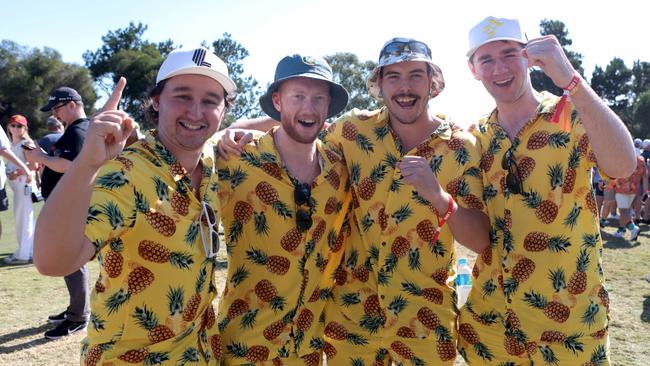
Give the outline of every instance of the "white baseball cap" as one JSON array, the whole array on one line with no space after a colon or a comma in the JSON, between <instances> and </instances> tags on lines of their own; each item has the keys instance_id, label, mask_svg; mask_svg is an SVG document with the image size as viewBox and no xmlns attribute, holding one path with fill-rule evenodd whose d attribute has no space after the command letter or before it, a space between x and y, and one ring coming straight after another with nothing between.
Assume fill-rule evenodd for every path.
<instances>
[{"instance_id":1,"label":"white baseball cap","mask_svg":"<svg viewBox=\"0 0 650 366\"><path fill-rule=\"evenodd\" d=\"M487 43L500 40L506 40L518 42L523 44L527 43L526 37L522 31L518 19L497 18L490 16L480 22L471 29L469 33L469 50L466 54L467 58L471 57L478 48Z\"/></svg>"},{"instance_id":2,"label":"white baseball cap","mask_svg":"<svg viewBox=\"0 0 650 366\"><path fill-rule=\"evenodd\" d=\"M645 149L645 148L650 147L650 139L644 139L641 146Z\"/></svg>"},{"instance_id":3,"label":"white baseball cap","mask_svg":"<svg viewBox=\"0 0 650 366\"><path fill-rule=\"evenodd\" d=\"M204 47L199 47L190 49L176 49L169 54L159 69L156 80L156 84L171 77L186 74L197 74L207 76L219 82L223 87L227 94L232 95L236 92L236 84L229 76L228 69L225 63L213 53Z\"/></svg>"}]
</instances>

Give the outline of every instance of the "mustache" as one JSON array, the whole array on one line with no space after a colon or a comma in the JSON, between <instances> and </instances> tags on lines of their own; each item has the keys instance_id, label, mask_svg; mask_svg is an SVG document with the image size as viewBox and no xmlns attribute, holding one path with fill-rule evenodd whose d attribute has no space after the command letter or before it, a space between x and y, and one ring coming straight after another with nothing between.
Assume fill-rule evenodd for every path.
<instances>
[{"instance_id":1,"label":"mustache","mask_svg":"<svg viewBox=\"0 0 650 366\"><path fill-rule=\"evenodd\" d=\"M420 99L420 96L416 95L417 94L407 93L404 93L396 95L391 99L407 98L411 98Z\"/></svg>"}]
</instances>

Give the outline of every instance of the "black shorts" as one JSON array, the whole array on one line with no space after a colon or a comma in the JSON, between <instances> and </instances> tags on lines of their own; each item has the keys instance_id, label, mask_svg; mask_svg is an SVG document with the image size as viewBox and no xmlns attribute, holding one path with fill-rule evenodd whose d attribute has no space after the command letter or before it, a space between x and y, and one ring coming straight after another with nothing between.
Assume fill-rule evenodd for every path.
<instances>
[{"instance_id":1,"label":"black shorts","mask_svg":"<svg viewBox=\"0 0 650 366\"><path fill-rule=\"evenodd\" d=\"M9 203L5 187L2 187L2 189L0 189L0 211L4 211L8 210L9 206Z\"/></svg>"},{"instance_id":2,"label":"black shorts","mask_svg":"<svg viewBox=\"0 0 650 366\"><path fill-rule=\"evenodd\" d=\"M598 182L593 182L595 183L592 183L595 194L595 196L604 196L604 191L601 189L600 188Z\"/></svg>"}]
</instances>

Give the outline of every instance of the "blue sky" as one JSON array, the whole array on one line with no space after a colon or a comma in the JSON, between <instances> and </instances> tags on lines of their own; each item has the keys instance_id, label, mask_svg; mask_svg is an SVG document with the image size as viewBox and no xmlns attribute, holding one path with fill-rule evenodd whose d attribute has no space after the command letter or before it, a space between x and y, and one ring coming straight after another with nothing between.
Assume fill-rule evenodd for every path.
<instances>
[{"instance_id":1,"label":"blue sky","mask_svg":"<svg viewBox=\"0 0 650 366\"><path fill-rule=\"evenodd\" d=\"M102 45L101 37L111 30L126 27L130 21L148 24L146 38L152 41L171 39L178 45L196 45L203 41L213 42L227 32L250 51L250 56L244 60L245 70L264 85L272 80L276 63L286 54L301 53L319 56L342 52L353 52L362 60L376 60L381 47L386 40L396 36L414 37L426 42L432 48L435 62L441 66L447 86L441 95L431 102L430 107L435 113L445 113L462 123L473 121L493 108L493 103L480 84L472 78L466 64L467 32L474 24L489 15L519 18L529 38L539 35L539 22L543 19L559 20L565 23L573 42L573 50L582 53L588 79L595 65L605 67L613 57L621 57L630 68L635 60L650 61L650 47L646 47L647 13L639 10L639 3L629 0L620 0L616 2L544 1L535 4L526 1L377 1L331 0L327 1L287 0L264 1L260 0L217 1L199 0L175 1L170 0L138 1L113 0L104 2L71 0L61 3L38 1L7 1L2 6L3 19L0 23L0 39L9 39L28 47L50 47L59 51L65 61L83 64L82 55L85 50L95 50Z\"/></svg>"}]
</instances>

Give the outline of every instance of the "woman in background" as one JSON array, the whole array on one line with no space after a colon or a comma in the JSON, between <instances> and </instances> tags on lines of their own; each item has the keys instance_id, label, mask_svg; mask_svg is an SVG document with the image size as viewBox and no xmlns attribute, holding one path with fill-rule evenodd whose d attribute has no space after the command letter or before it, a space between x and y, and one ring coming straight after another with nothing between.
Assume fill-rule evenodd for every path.
<instances>
[{"instance_id":1,"label":"woman in background","mask_svg":"<svg viewBox=\"0 0 650 366\"><path fill-rule=\"evenodd\" d=\"M15 223L16 238L18 243L18 249L14 254L4 259L4 262L8 264L26 264L31 261L33 248L34 222L31 193L35 186L35 181L33 178L29 184L25 175L20 175L15 164L8 162L7 167L7 174L13 193L13 208ZM28 133L27 122L26 118L21 115L14 115L9 120L7 124L8 134L11 141L11 149L13 153L31 169L28 173L34 178L34 171L39 167L29 166L23 152L23 144L33 146L34 144Z\"/></svg>"}]
</instances>

